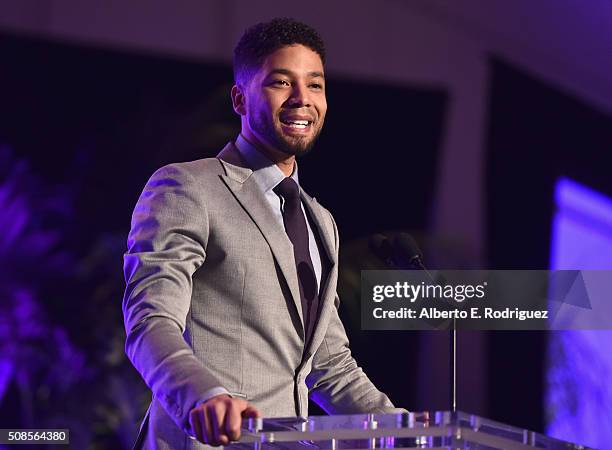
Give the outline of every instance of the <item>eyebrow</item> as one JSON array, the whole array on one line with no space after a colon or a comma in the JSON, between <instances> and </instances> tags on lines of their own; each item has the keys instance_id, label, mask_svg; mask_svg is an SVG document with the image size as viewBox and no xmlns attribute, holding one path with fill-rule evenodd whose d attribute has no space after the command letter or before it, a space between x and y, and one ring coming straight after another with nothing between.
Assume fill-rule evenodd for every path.
<instances>
[{"instance_id":1,"label":"eyebrow","mask_svg":"<svg viewBox=\"0 0 612 450\"><path fill-rule=\"evenodd\" d=\"M279 69L275 69L271 70L268 76L274 74L279 74L291 76L295 73L290 70L286 69L278 68ZM313 72L308 72L307 76L314 78L321 77L319 78L324 78L324 73L320 71L311 71Z\"/></svg>"}]
</instances>

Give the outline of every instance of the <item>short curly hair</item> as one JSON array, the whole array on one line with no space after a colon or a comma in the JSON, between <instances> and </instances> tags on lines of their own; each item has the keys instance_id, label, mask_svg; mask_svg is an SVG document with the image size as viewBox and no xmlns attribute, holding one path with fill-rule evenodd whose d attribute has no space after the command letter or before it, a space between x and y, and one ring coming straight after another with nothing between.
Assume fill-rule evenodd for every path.
<instances>
[{"instance_id":1,"label":"short curly hair","mask_svg":"<svg viewBox=\"0 0 612 450\"><path fill-rule=\"evenodd\" d=\"M241 37L234 50L233 61L234 79L237 84L245 85L252 76L261 66L265 58L270 54L283 47L298 44L308 47L319 55L323 64L325 63L325 48L323 40L315 29L303 23L291 18L276 18L270 21L256 24L248 28Z\"/></svg>"}]
</instances>

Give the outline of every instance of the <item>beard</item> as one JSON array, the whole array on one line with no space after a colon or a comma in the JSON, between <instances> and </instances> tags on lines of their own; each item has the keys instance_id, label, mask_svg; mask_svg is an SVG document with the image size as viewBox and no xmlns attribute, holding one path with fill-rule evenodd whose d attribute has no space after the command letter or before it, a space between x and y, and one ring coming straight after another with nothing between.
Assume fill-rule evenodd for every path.
<instances>
[{"instance_id":1,"label":"beard","mask_svg":"<svg viewBox=\"0 0 612 450\"><path fill-rule=\"evenodd\" d=\"M254 111L250 111L248 117L249 124L250 128L258 134L274 148L286 154L300 157L305 155L312 150L322 130L322 126L319 126L315 131L312 137L304 136L286 136L279 130L275 127L273 122L263 113L257 113Z\"/></svg>"}]
</instances>

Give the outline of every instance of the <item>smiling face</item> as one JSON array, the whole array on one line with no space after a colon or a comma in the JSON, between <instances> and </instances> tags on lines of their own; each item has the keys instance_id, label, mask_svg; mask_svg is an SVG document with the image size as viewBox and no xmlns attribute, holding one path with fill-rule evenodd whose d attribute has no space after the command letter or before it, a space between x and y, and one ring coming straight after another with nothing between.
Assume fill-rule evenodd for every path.
<instances>
[{"instance_id":1,"label":"smiling face","mask_svg":"<svg viewBox=\"0 0 612 450\"><path fill-rule=\"evenodd\" d=\"M234 108L242 117L242 133L246 139L273 156L279 152L288 155L300 156L308 152L314 144L322 129L327 108L323 64L318 54L304 45L292 45L280 48L266 57L261 67L254 74L246 86L233 86L232 93Z\"/></svg>"}]
</instances>

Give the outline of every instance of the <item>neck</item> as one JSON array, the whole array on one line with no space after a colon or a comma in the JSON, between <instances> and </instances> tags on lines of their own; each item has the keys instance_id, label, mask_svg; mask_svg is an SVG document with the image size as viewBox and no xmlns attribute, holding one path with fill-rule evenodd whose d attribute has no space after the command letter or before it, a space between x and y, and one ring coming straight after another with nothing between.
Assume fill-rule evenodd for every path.
<instances>
[{"instance_id":1,"label":"neck","mask_svg":"<svg viewBox=\"0 0 612 450\"><path fill-rule=\"evenodd\" d=\"M289 177L293 173L295 161L295 155L290 155L263 143L250 133L243 130L241 133L244 138L252 145L260 151L273 162L278 166L285 176Z\"/></svg>"}]
</instances>

